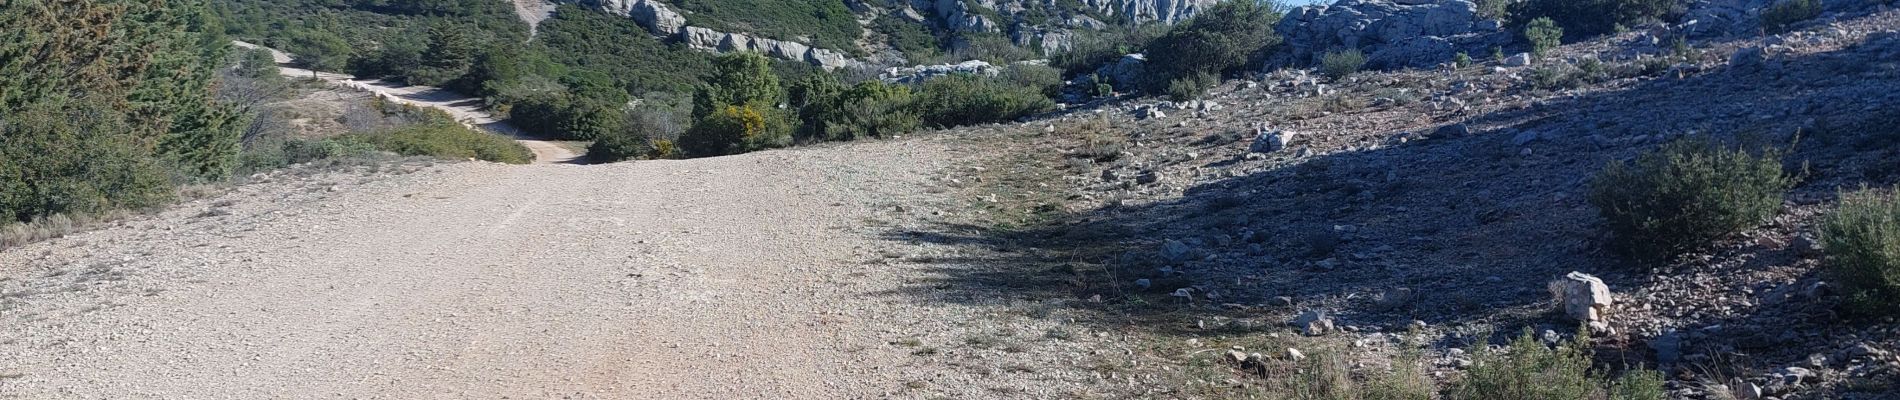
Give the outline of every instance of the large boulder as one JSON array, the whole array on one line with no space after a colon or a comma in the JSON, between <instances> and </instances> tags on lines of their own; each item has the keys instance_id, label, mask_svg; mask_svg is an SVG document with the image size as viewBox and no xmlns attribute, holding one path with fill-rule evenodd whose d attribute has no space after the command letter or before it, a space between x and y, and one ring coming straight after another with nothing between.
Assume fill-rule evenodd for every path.
<instances>
[{"instance_id":1,"label":"large boulder","mask_svg":"<svg viewBox=\"0 0 1900 400\"><path fill-rule=\"evenodd\" d=\"M1607 326L1607 317L1613 302L1610 290L1602 280L1589 274L1574 271L1548 284L1549 289L1561 310L1566 316L1597 329Z\"/></svg>"},{"instance_id":2,"label":"large boulder","mask_svg":"<svg viewBox=\"0 0 1900 400\"><path fill-rule=\"evenodd\" d=\"M1140 87L1141 81L1145 77L1146 59L1144 54L1128 54L1116 61L1100 68L1096 72L1097 76L1107 80L1118 90L1125 91Z\"/></svg>"},{"instance_id":3,"label":"large boulder","mask_svg":"<svg viewBox=\"0 0 1900 400\"><path fill-rule=\"evenodd\" d=\"M610 13L631 18L655 35L669 38L679 34L686 26L686 20L683 16L656 0L583 0L582 4L603 10Z\"/></svg>"},{"instance_id":4,"label":"large boulder","mask_svg":"<svg viewBox=\"0 0 1900 400\"><path fill-rule=\"evenodd\" d=\"M1342 0L1332 5L1304 6L1290 11L1274 28L1282 36L1288 49L1274 64L1279 65L1315 63L1324 53L1346 49L1359 49L1367 55L1368 66L1375 68L1431 67L1450 60L1459 52L1476 53L1509 43L1511 36L1500 28L1500 23L1479 17L1475 4L1465 0Z\"/></svg>"}]
</instances>

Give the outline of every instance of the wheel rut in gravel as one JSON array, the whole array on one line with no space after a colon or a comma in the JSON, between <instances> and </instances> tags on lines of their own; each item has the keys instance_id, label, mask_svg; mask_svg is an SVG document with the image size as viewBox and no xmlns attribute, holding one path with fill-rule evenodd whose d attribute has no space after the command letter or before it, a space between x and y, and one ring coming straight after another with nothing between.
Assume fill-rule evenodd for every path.
<instances>
[{"instance_id":1,"label":"wheel rut in gravel","mask_svg":"<svg viewBox=\"0 0 1900 400\"><path fill-rule=\"evenodd\" d=\"M911 192L943 156L915 143L870 143L860 148L764 152L732 157L587 166L460 163L378 178L347 176L316 184L292 179L242 186L219 198L197 201L113 227L0 252L0 348L0 398L501 398L847 398L896 391L901 381L874 361L898 350L876 348L883 330L908 316L892 315L875 294L894 282L850 275L861 248L877 239L858 225L875 212L860 199Z\"/></svg>"}]
</instances>

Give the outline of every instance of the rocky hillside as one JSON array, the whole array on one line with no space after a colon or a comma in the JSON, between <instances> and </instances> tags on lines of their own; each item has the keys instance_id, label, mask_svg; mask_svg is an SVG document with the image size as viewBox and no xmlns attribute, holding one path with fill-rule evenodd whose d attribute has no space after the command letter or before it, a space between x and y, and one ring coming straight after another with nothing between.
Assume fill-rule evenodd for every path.
<instances>
[{"instance_id":1,"label":"rocky hillside","mask_svg":"<svg viewBox=\"0 0 1900 400\"><path fill-rule=\"evenodd\" d=\"M829 69L860 66L869 62L900 65L931 51L953 51L981 45L982 40L1003 40L1012 45L1050 54L1070 49L1078 32L1103 30L1119 24L1177 23L1212 5L1216 0L1089 0L1084 2L965 0L852 0L841 3L821 1L766 5L723 4L717 1L603 0L563 0L597 10L631 18L660 38L682 42L693 48L719 52L754 51L785 60L802 61ZM771 11L754 10L749 7L792 7L791 17L774 18ZM896 42L922 35L930 48L905 48ZM833 23L847 19L858 26L839 29ZM809 19L813 14L826 16L808 21L787 21ZM778 27L789 22L803 22L792 26Z\"/></svg>"},{"instance_id":2,"label":"rocky hillside","mask_svg":"<svg viewBox=\"0 0 1900 400\"><path fill-rule=\"evenodd\" d=\"M1327 78L1309 71L1283 70L1226 83L1202 99L1186 102L1135 100L1106 103L1018 126L976 129L1019 139L997 141L996 160L967 178L970 214L893 235L930 244L934 252L912 258L947 272L933 286L975 305L1001 297L1026 305L1023 312L1079 321L1090 329L1119 333L1092 339L1134 350L1083 363L1131 397L1275 398L1313 367L1309 359L1319 352L1370 388L1387 374L1420 374L1432 382L1423 393L1454 397L1485 363L1484 354L1526 331L1545 345L1565 343L1587 326L1596 365L1611 372L1640 367L1662 371L1670 399L1894 399L1900 340L1890 318L1849 318L1842 309L1849 300L1816 235L1844 191L1899 184L1900 94L1900 12L1872 6L1863 12L1828 14L1791 32L1666 43L1687 25L1623 33L1554 48L1541 57L1507 57L1473 64ZM1771 220L1654 267L1619 258L1589 193L1594 176L1612 162L1630 159L1686 137L1785 148L1785 164L1801 177ZM1320 22L1340 7L1417 13L1419 5L1346 3L1304 11ZM975 352L949 364L976 363L990 353Z\"/></svg>"}]
</instances>

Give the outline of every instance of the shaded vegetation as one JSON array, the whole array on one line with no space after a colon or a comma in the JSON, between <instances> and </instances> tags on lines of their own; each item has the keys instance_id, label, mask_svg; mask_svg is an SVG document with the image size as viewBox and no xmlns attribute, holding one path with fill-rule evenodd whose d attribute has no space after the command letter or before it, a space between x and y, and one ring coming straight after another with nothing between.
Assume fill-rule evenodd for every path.
<instances>
[{"instance_id":1,"label":"shaded vegetation","mask_svg":"<svg viewBox=\"0 0 1900 400\"><path fill-rule=\"evenodd\" d=\"M1794 177L1783 172L1779 151L1767 150L1757 154L1705 140L1687 139L1667 144L1628 163L1616 162L1597 175L1590 188L1589 201L1598 208L1609 230L1615 235L1611 244L1620 251L1640 261L1656 262L1705 245L1716 239L1761 224L1780 210L1783 194L1794 184Z\"/></svg>"},{"instance_id":2,"label":"shaded vegetation","mask_svg":"<svg viewBox=\"0 0 1900 400\"><path fill-rule=\"evenodd\" d=\"M1863 316L1875 318L1893 316L1900 308L1900 198L1891 193L1869 189L1842 195L1839 208L1825 219L1820 229L1827 269L1843 287L1850 311Z\"/></svg>"}]
</instances>

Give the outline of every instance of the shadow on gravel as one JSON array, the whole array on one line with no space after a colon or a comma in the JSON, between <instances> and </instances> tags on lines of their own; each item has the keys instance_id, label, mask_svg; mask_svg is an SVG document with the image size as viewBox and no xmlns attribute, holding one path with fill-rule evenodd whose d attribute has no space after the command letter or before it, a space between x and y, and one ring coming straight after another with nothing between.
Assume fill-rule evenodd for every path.
<instances>
[{"instance_id":1,"label":"shadow on gravel","mask_svg":"<svg viewBox=\"0 0 1900 400\"><path fill-rule=\"evenodd\" d=\"M896 293L923 302L995 304L998 299L1056 303L1090 318L1079 322L1107 330L1135 329L1163 333L1205 332L1202 323L1215 316L1256 319L1275 330L1303 309L1334 311L1343 324L1399 331L1414 320L1435 324L1493 323L1502 333L1539 325L1574 330L1548 313L1546 282L1574 270L1602 276L1619 294L1657 284L1656 273L1629 265L1602 248L1597 211L1585 201L1588 179L1611 160L1629 158L1675 135L1701 131L1723 137L1763 137L1777 144L1789 143L1789 133L1804 129L1815 136L1789 158L1791 166L1811 166L1814 174L1792 198L1879 181L1855 168L1891 155L1855 147L1829 127L1878 126L1882 114L1861 107L1895 109L1900 79L1893 65L1866 61L1880 50L1851 49L1827 54L1774 57L1768 63L1637 82L1619 88L1550 99L1532 107L1473 116L1471 136L1385 144L1374 149L1323 154L1279 167L1193 185L1177 199L1068 213L1029 228L944 225L885 233L887 241L952 246L957 256L905 260L930 267L941 279ZM1775 332L1743 332L1739 338L1782 334L1772 323L1748 320L1762 308L1782 307L1768 315L1809 312L1812 304L1786 303L1743 310L1740 317L1691 318L1690 329L1735 324L1766 326ZM1759 258L1742 269L1787 265L1800 257L1785 248L1744 247L1736 253L1711 257ZM1239 155L1185 162L1214 169L1240 164ZM1640 357L1652 356L1640 342L1624 346Z\"/></svg>"}]
</instances>

